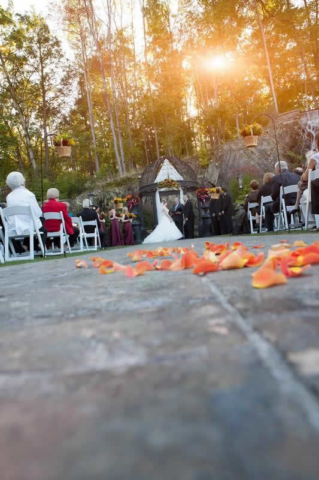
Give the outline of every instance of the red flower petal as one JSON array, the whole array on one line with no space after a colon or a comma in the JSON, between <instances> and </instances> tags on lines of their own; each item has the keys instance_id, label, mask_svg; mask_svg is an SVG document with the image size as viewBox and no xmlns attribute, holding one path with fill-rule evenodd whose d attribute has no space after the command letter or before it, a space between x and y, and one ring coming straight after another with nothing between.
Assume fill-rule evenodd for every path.
<instances>
[{"instance_id":1,"label":"red flower petal","mask_svg":"<svg viewBox=\"0 0 319 480\"><path fill-rule=\"evenodd\" d=\"M200 260L195 267L193 271L194 274L200 275L204 275L207 273L211 272L215 272L219 270L218 264L212 262L204 259L205 260Z\"/></svg>"},{"instance_id":2,"label":"red flower petal","mask_svg":"<svg viewBox=\"0 0 319 480\"><path fill-rule=\"evenodd\" d=\"M263 266L258 271L254 273L252 280L252 286L255 288L268 288L272 286L282 284L286 284L287 280L286 276L282 273L278 273L271 268L267 268Z\"/></svg>"}]
</instances>

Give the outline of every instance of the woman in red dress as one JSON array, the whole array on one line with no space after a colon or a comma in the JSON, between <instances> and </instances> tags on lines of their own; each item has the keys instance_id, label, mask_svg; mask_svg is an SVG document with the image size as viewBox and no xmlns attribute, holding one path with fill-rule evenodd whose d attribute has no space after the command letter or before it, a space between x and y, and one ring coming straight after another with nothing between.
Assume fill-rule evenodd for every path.
<instances>
[{"instance_id":1,"label":"woman in red dress","mask_svg":"<svg viewBox=\"0 0 319 480\"><path fill-rule=\"evenodd\" d=\"M123 227L124 245L134 245L134 237L133 233L132 224L133 219L128 218L128 208L124 206L123 211L123 218L122 216Z\"/></svg>"},{"instance_id":2,"label":"woman in red dress","mask_svg":"<svg viewBox=\"0 0 319 480\"><path fill-rule=\"evenodd\" d=\"M112 207L109 212L110 224L110 246L120 246L124 245L123 237L121 231L119 222L121 221L120 217L117 217L116 210Z\"/></svg>"}]
</instances>

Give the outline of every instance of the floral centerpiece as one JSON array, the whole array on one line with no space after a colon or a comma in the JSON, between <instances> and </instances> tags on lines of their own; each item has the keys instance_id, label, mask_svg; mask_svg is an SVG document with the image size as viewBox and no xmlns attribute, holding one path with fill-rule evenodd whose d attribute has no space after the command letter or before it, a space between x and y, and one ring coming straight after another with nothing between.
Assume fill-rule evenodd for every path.
<instances>
[{"instance_id":1,"label":"floral centerpiece","mask_svg":"<svg viewBox=\"0 0 319 480\"><path fill-rule=\"evenodd\" d=\"M128 209L131 210L132 210L132 208L140 203L140 198L138 195L134 194L130 194L124 199L128 206Z\"/></svg>"},{"instance_id":2,"label":"floral centerpiece","mask_svg":"<svg viewBox=\"0 0 319 480\"><path fill-rule=\"evenodd\" d=\"M168 178L169 179L165 179L165 180L158 183L158 188L160 189L164 189L179 190L180 187L177 181L173 180Z\"/></svg>"},{"instance_id":3,"label":"floral centerpiece","mask_svg":"<svg viewBox=\"0 0 319 480\"><path fill-rule=\"evenodd\" d=\"M246 125L241 132L241 135L244 139L245 145L248 147L252 147L257 146L258 142L258 137L263 134L262 133L262 126L256 122L250 125Z\"/></svg>"},{"instance_id":4,"label":"floral centerpiece","mask_svg":"<svg viewBox=\"0 0 319 480\"><path fill-rule=\"evenodd\" d=\"M66 133L62 133L53 138L53 143L55 148L60 158L61 157L70 157L71 155L72 148L71 147L75 144L74 140L70 137L70 135Z\"/></svg>"},{"instance_id":5,"label":"floral centerpiece","mask_svg":"<svg viewBox=\"0 0 319 480\"><path fill-rule=\"evenodd\" d=\"M204 203L209 199L209 189L207 188L201 188L197 190L196 189L196 193L197 199Z\"/></svg>"}]
</instances>

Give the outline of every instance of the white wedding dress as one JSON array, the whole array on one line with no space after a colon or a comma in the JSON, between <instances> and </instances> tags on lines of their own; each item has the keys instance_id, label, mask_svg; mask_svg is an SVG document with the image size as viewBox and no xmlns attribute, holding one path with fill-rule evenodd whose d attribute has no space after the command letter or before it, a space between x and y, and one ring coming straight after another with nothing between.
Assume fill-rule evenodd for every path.
<instances>
[{"instance_id":1,"label":"white wedding dress","mask_svg":"<svg viewBox=\"0 0 319 480\"><path fill-rule=\"evenodd\" d=\"M157 226L153 232L149 236L145 238L143 244L157 243L162 242L167 242L176 240L181 239L183 235L180 230L176 227L175 223L169 217L169 210L163 204L162 206L161 217Z\"/></svg>"}]
</instances>

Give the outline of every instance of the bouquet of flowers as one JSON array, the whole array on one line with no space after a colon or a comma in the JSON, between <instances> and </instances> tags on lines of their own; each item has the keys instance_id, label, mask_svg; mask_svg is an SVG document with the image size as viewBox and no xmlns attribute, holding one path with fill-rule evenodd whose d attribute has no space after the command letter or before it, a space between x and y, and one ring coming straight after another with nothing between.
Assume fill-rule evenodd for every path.
<instances>
[{"instance_id":1,"label":"bouquet of flowers","mask_svg":"<svg viewBox=\"0 0 319 480\"><path fill-rule=\"evenodd\" d=\"M126 202L128 206L129 210L131 210L134 206L139 204L140 203L140 199L138 195L132 194L130 194L124 199Z\"/></svg>"},{"instance_id":2,"label":"bouquet of flowers","mask_svg":"<svg viewBox=\"0 0 319 480\"><path fill-rule=\"evenodd\" d=\"M209 191L210 194L219 194L224 193L221 187L212 187L214 188L210 188Z\"/></svg>"},{"instance_id":3,"label":"bouquet of flowers","mask_svg":"<svg viewBox=\"0 0 319 480\"><path fill-rule=\"evenodd\" d=\"M201 201L201 202L205 202L209 197L209 189L207 188L201 188L197 190L196 189L196 193L197 199Z\"/></svg>"},{"instance_id":4,"label":"bouquet of flowers","mask_svg":"<svg viewBox=\"0 0 319 480\"><path fill-rule=\"evenodd\" d=\"M125 202L124 201L124 199L119 197L117 197L113 199L115 204L117 205L117 204Z\"/></svg>"},{"instance_id":5,"label":"bouquet of flowers","mask_svg":"<svg viewBox=\"0 0 319 480\"><path fill-rule=\"evenodd\" d=\"M123 217L123 213L116 213L116 217L121 218Z\"/></svg>"},{"instance_id":6,"label":"bouquet of flowers","mask_svg":"<svg viewBox=\"0 0 319 480\"><path fill-rule=\"evenodd\" d=\"M128 214L125 215L130 219L133 219L137 217L138 216L132 213L128 213Z\"/></svg>"},{"instance_id":7,"label":"bouquet of flowers","mask_svg":"<svg viewBox=\"0 0 319 480\"><path fill-rule=\"evenodd\" d=\"M174 181L176 180L169 179L165 179L164 181L159 182L158 187L160 189L166 189L177 190L180 188L178 182Z\"/></svg>"}]
</instances>

